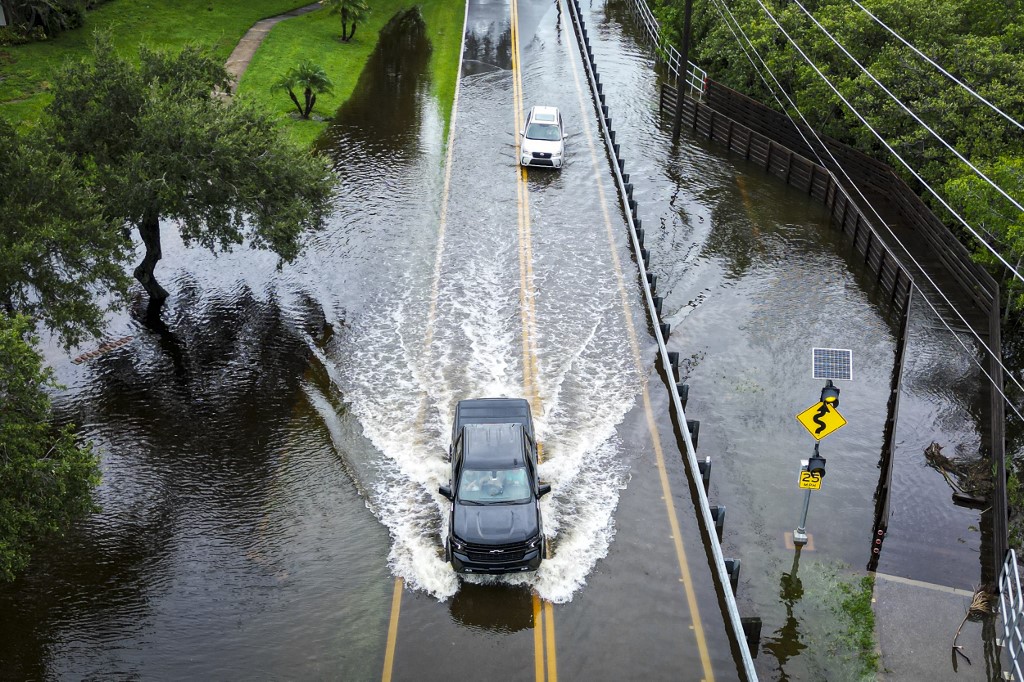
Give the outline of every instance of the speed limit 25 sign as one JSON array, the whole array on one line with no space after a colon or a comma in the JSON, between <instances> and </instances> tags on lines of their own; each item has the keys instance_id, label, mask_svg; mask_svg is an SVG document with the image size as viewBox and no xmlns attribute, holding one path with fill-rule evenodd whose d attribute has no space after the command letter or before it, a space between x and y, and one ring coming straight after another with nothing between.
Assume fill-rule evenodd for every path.
<instances>
[{"instance_id":1,"label":"speed limit 25 sign","mask_svg":"<svg viewBox=\"0 0 1024 682\"><path fill-rule=\"evenodd\" d=\"M799 488L817 490L821 488L822 475L818 472L804 471L800 471L799 482Z\"/></svg>"}]
</instances>

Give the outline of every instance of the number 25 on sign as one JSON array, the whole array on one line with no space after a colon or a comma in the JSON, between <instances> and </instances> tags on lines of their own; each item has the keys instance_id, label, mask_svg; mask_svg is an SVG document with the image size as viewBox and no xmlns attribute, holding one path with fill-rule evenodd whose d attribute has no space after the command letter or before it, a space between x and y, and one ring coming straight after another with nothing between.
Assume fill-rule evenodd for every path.
<instances>
[{"instance_id":1,"label":"number 25 on sign","mask_svg":"<svg viewBox=\"0 0 1024 682\"><path fill-rule=\"evenodd\" d=\"M822 478L820 474L821 473L802 470L800 471L799 484L799 488L816 490L820 489Z\"/></svg>"}]
</instances>

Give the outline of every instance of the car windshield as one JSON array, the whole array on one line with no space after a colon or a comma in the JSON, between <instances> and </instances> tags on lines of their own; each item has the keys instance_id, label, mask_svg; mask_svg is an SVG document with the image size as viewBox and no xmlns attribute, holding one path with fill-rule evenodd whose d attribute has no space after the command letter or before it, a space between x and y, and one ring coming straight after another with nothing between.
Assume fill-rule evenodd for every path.
<instances>
[{"instance_id":1,"label":"car windshield","mask_svg":"<svg viewBox=\"0 0 1024 682\"><path fill-rule=\"evenodd\" d=\"M458 500L462 502L476 504L511 503L520 503L529 501L532 497L526 467L510 469L484 470L464 470L459 483Z\"/></svg>"},{"instance_id":2,"label":"car windshield","mask_svg":"<svg viewBox=\"0 0 1024 682\"><path fill-rule=\"evenodd\" d=\"M550 123L539 123L534 121L527 128L525 135L526 139L546 141L559 141L561 137L558 126Z\"/></svg>"}]
</instances>

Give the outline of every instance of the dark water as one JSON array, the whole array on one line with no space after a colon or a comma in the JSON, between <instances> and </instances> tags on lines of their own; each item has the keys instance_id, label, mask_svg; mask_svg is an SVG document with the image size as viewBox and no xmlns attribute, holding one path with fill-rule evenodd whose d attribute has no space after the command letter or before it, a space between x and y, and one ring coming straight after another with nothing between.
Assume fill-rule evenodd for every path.
<instances>
[{"instance_id":1,"label":"dark water","mask_svg":"<svg viewBox=\"0 0 1024 682\"><path fill-rule=\"evenodd\" d=\"M441 116L428 91L429 38L411 17L376 53L322 142L340 172L336 216L296 263L278 273L274 256L243 251L220 256L182 247L167 224L161 273L173 295L160 333L125 315L111 321L111 337L134 336L132 343L78 367L53 348L48 351L66 388L57 399L61 418L77 422L102 456L99 511L45 550L24 578L0 590L0 678L377 679L383 662L395 576L405 580L395 679L435 679L465 666L507 679L532 678L532 590L557 603L559 671L570 679L684 678L699 665L668 534L642 398L646 386L669 459L672 485L717 678L737 676L688 491L634 278L622 217L595 132L592 101L578 86L579 55L563 5L539 0L518 7L524 105L559 105L569 133L567 166L559 173L531 173L528 179L535 347L542 412L535 417L549 457L543 473L556 489L544 512L556 554L537 575L518 581L460 583L439 555L443 512L437 495L454 401L480 395L522 395L523 357L509 6L505 3L471 2L447 204ZM725 552L744 562L738 594L741 612L765 619L758 671L765 679L844 679L852 674L828 661L833 585L857 577L866 562L897 322L818 204L720 149L689 139L674 149L657 109L655 66L619 2L592 4L586 18L673 330L669 347L688 359L689 417L702 420L699 454L714 457L711 502L728 505ZM965 456L979 448L980 378L970 355L920 308L915 306L898 441L894 516L880 571L969 589L979 574L978 512L952 507L941 475L923 465L923 448L933 440ZM821 384L809 376L813 345L853 349L855 381L842 384L842 412L851 423L821 444L830 465L824 489L813 496L808 525L816 546L795 563L782 538L798 521L797 465L814 444L793 416L816 401ZM629 350L634 329L640 368Z\"/></svg>"}]
</instances>

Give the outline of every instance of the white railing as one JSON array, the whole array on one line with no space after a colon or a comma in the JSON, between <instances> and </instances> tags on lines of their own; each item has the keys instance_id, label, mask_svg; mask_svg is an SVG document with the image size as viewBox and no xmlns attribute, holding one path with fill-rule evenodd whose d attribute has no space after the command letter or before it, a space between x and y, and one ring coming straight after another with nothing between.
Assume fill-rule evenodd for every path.
<instances>
[{"instance_id":1,"label":"white railing","mask_svg":"<svg viewBox=\"0 0 1024 682\"><path fill-rule=\"evenodd\" d=\"M1004 679L1024 680L1021 669L1024 645L1024 595L1022 591L1020 575L1017 564L1015 551L1011 549L1007 555L1000 574L999 585L999 595L1002 626L1001 638L998 644L1006 649L1010 666L1010 670L1004 672Z\"/></svg>"},{"instance_id":2,"label":"white railing","mask_svg":"<svg viewBox=\"0 0 1024 682\"><path fill-rule=\"evenodd\" d=\"M660 25L645 0L632 0L634 12L650 42L658 49L670 72L675 77L677 85L680 79L682 56L676 48L664 40L661 34ZM690 60L685 80L689 87L689 95L700 102L703 97L705 82L707 76L706 72Z\"/></svg>"},{"instance_id":3,"label":"white railing","mask_svg":"<svg viewBox=\"0 0 1024 682\"><path fill-rule=\"evenodd\" d=\"M684 444L684 457L693 480L699 482L695 485L697 496L696 505L708 535L713 569L722 588L722 597L725 603L725 615L732 630L740 653L740 664L748 681L757 682L758 678L740 615L720 542L715 531L715 522L712 517L706 491L700 483L701 475L693 441L674 376L675 370L666 347L667 331L663 333L659 309L654 303L654 294L646 260L641 255L644 251L633 212L624 210L630 237L637 260L642 288L663 368L669 375L670 396ZM588 47L584 48L585 29L578 0L568 2L589 82L594 99L601 102L595 63ZM628 191L617 154L613 154L612 167L620 199L624 208L628 206L632 195ZM602 135L608 150L619 148L615 145L606 106L604 116L598 116ZM644 0L634 0L639 8ZM703 85L703 70L699 81ZM657 31L656 21L651 30Z\"/></svg>"}]
</instances>

